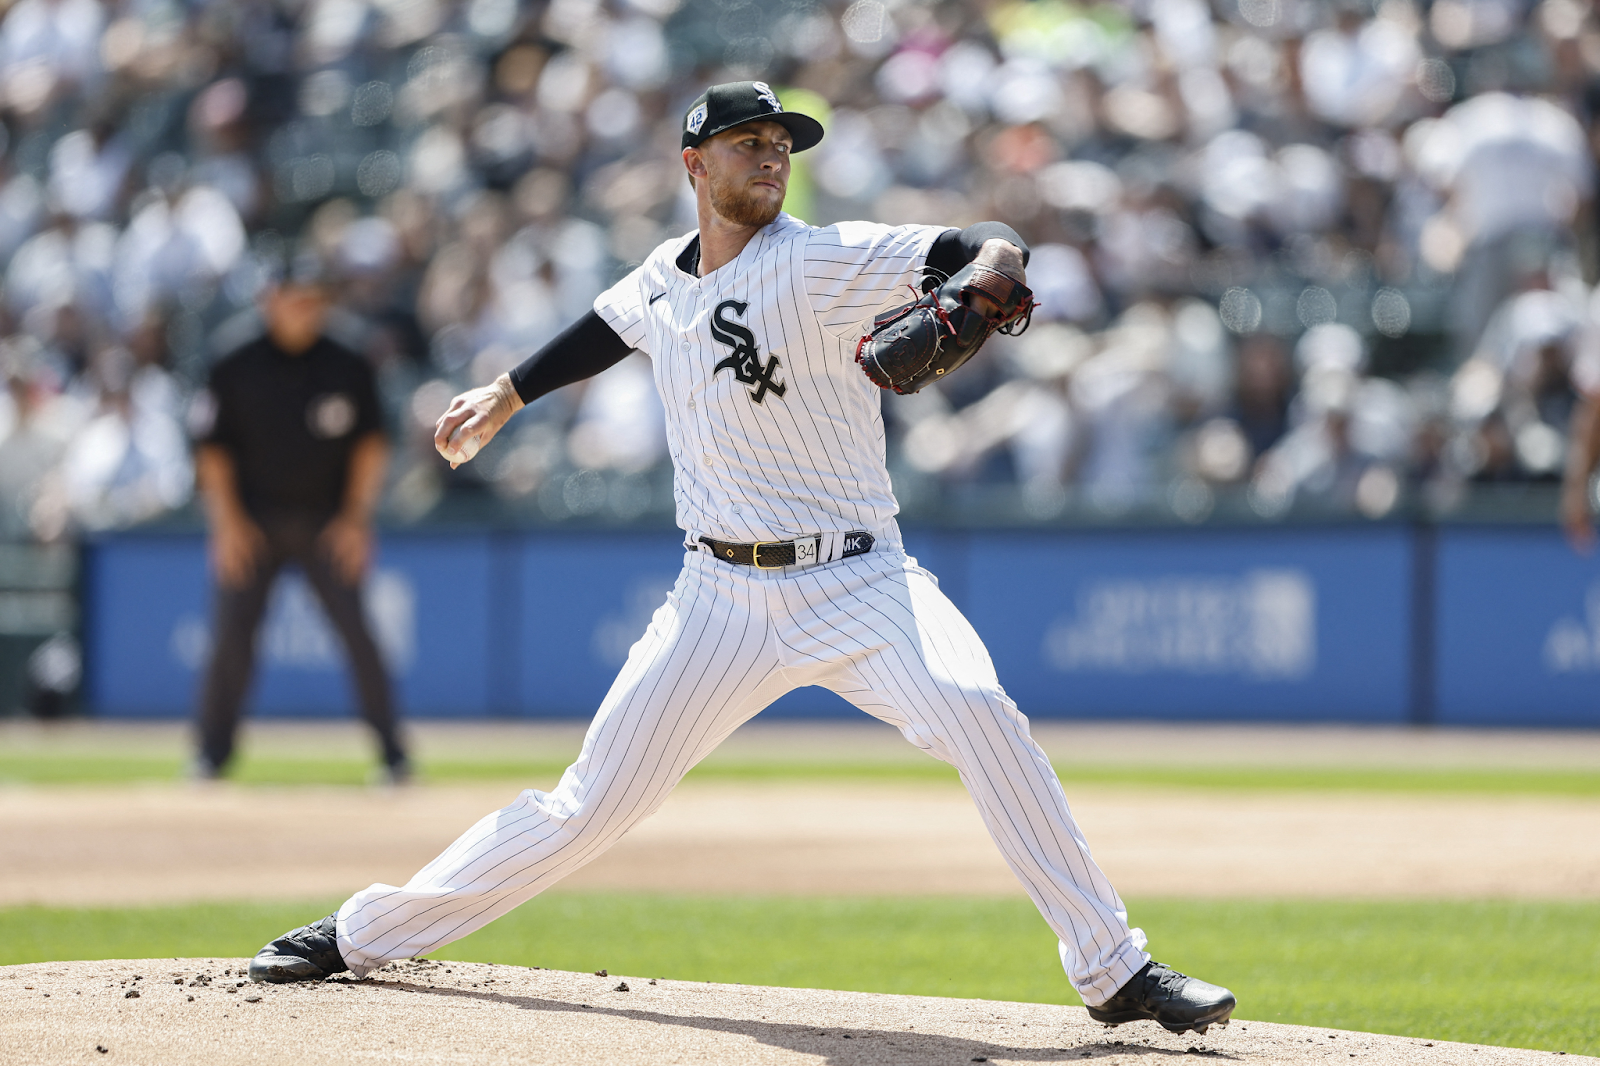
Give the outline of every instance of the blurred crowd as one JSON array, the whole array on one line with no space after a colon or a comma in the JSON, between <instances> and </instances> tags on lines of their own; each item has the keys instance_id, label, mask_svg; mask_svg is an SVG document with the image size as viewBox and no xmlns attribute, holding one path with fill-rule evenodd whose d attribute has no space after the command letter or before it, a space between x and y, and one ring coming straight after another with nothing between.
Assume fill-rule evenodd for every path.
<instances>
[{"instance_id":1,"label":"blurred crowd","mask_svg":"<svg viewBox=\"0 0 1600 1066\"><path fill-rule=\"evenodd\" d=\"M788 210L814 224L854 218L960 226L988 217L1010 222L1033 246L1029 278L1043 305L1026 335L996 339L959 376L914 397L885 397L896 481L912 510L1000 486L1041 521L1082 509L1113 516L1152 510L1199 522L1227 502L1264 520L1304 511L1378 518L1413 504L1448 512L1479 483L1554 479L1576 390L1599 382L1592 120L1600 104L1600 18L1581 0L945 0L13 0L0 22L0 374L0 538L49 538L141 522L186 505L193 485L186 415L211 361L258 330L254 304L273 263L313 250L338 277L340 310L331 332L376 365L397 446L388 509L401 522L440 513L629 519L671 508L661 409L643 356L533 404L480 459L453 473L431 452L431 425L455 391L492 380L574 318L659 241L694 227L693 201L677 158L677 119L707 82L760 77L828 127L823 144L797 157Z\"/></svg>"}]
</instances>

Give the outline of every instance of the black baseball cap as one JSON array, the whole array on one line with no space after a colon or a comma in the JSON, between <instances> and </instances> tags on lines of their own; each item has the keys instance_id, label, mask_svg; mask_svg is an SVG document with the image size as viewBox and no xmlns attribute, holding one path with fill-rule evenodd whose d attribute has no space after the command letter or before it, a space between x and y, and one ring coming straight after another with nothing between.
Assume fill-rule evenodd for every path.
<instances>
[{"instance_id":1,"label":"black baseball cap","mask_svg":"<svg viewBox=\"0 0 1600 1066\"><path fill-rule=\"evenodd\" d=\"M788 130L793 140L792 152L799 152L814 146L823 138L824 130L819 122L808 116L784 110L776 94L765 81L745 81L718 84L710 87L692 103L685 114L682 137L682 148L696 147L712 136L748 122L762 120L777 122Z\"/></svg>"}]
</instances>

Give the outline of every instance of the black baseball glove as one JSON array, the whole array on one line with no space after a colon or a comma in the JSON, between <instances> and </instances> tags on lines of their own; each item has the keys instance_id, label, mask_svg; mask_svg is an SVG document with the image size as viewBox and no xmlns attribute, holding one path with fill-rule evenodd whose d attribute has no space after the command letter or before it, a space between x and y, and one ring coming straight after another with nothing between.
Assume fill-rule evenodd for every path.
<instances>
[{"instance_id":1,"label":"black baseball glove","mask_svg":"<svg viewBox=\"0 0 1600 1066\"><path fill-rule=\"evenodd\" d=\"M957 368L973 356L993 332L1019 334L1028 326L1035 303L1030 288L998 271L972 262L916 301L877 315L872 333L860 339L855 358L875 385L902 394L914 393ZM998 308L988 316L968 304L976 294L987 297Z\"/></svg>"}]
</instances>

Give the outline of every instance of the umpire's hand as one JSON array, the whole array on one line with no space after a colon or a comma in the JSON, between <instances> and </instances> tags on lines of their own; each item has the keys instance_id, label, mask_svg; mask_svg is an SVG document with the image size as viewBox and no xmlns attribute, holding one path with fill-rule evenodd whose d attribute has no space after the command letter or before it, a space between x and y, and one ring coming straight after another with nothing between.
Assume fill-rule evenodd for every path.
<instances>
[{"instance_id":1,"label":"umpire's hand","mask_svg":"<svg viewBox=\"0 0 1600 1066\"><path fill-rule=\"evenodd\" d=\"M507 373L503 374L488 386L470 390L456 396L436 424L434 442L436 449L455 469L475 456L479 450L493 438L510 417L524 406Z\"/></svg>"},{"instance_id":2,"label":"umpire's hand","mask_svg":"<svg viewBox=\"0 0 1600 1066\"><path fill-rule=\"evenodd\" d=\"M1591 478L1600 460L1600 396L1584 393L1572 413L1569 426L1569 439L1561 493L1559 519L1569 542L1579 554L1587 554L1593 550L1596 539L1590 500Z\"/></svg>"},{"instance_id":3,"label":"umpire's hand","mask_svg":"<svg viewBox=\"0 0 1600 1066\"><path fill-rule=\"evenodd\" d=\"M1593 519L1589 501L1587 483L1580 482L1574 486L1564 486L1560 502L1560 521L1569 544L1580 554L1587 555L1593 550L1596 538Z\"/></svg>"},{"instance_id":4,"label":"umpire's hand","mask_svg":"<svg viewBox=\"0 0 1600 1066\"><path fill-rule=\"evenodd\" d=\"M211 562L219 584L229 588L241 588L248 584L266 550L266 539L260 528L240 509L237 514L214 518L208 545Z\"/></svg>"},{"instance_id":5,"label":"umpire's hand","mask_svg":"<svg viewBox=\"0 0 1600 1066\"><path fill-rule=\"evenodd\" d=\"M371 524L363 518L341 514L330 521L319 534L319 544L326 554L337 576L346 584L355 585L361 580L372 558L373 534Z\"/></svg>"}]
</instances>

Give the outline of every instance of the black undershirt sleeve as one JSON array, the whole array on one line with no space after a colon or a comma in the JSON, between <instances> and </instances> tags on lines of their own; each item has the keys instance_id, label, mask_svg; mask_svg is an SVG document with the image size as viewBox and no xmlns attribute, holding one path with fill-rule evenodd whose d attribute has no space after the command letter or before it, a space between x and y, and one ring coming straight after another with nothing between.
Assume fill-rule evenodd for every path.
<instances>
[{"instance_id":1,"label":"black undershirt sleeve","mask_svg":"<svg viewBox=\"0 0 1600 1066\"><path fill-rule=\"evenodd\" d=\"M510 379L523 403L527 404L558 388L599 374L622 360L632 350L598 314L591 310L510 372ZM945 276L955 273L973 259L987 240L997 238L1006 240L1021 249L1025 264L1030 254L1026 243L1011 227L999 222L981 222L961 230L949 229L934 240L925 265Z\"/></svg>"},{"instance_id":2,"label":"black undershirt sleeve","mask_svg":"<svg viewBox=\"0 0 1600 1066\"><path fill-rule=\"evenodd\" d=\"M937 274L929 274L924 283L925 290L929 280L936 284L963 268L974 259L986 241L997 238L1008 241L1021 250L1025 266L1028 261L1030 252L1027 244L1012 228L1001 222L987 221L973 224L961 230L949 229L935 239L926 259L926 269Z\"/></svg>"},{"instance_id":3,"label":"black undershirt sleeve","mask_svg":"<svg viewBox=\"0 0 1600 1066\"><path fill-rule=\"evenodd\" d=\"M632 350L598 314L591 310L524 361L509 372L510 379L523 403L527 404L558 388L599 374L622 360Z\"/></svg>"}]
</instances>

